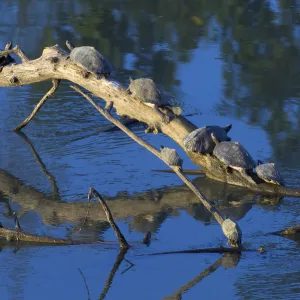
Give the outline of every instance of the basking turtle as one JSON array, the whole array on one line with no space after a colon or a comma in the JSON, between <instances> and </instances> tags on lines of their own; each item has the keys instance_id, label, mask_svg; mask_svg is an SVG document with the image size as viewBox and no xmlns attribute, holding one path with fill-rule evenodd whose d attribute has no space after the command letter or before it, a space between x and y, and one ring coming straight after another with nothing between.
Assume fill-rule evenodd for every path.
<instances>
[{"instance_id":1,"label":"basking turtle","mask_svg":"<svg viewBox=\"0 0 300 300\"><path fill-rule=\"evenodd\" d=\"M213 155L215 155L219 160L230 168L235 169L239 171L243 177L253 184L256 184L254 180L247 174L247 171L251 171L256 165L251 156L248 152L240 143L236 142L232 142L228 141L220 142L212 132L211 136L216 145L213 151Z\"/></svg>"},{"instance_id":2,"label":"basking turtle","mask_svg":"<svg viewBox=\"0 0 300 300\"><path fill-rule=\"evenodd\" d=\"M8 65L12 63L15 63L15 61L8 53L7 55L1 56L0 59L0 68ZM9 41L6 45L4 50L10 50L12 45L11 41L10 43ZM1 48L0 50L1 52Z\"/></svg>"},{"instance_id":3,"label":"basking turtle","mask_svg":"<svg viewBox=\"0 0 300 300\"><path fill-rule=\"evenodd\" d=\"M183 138L183 144L187 150L195 152L199 152L202 154L211 154L215 146L215 142L212 140L211 133L214 133L219 142L227 141L231 141L231 138L226 135L230 130L232 128L232 124L225 127L215 126L206 126L195 130L190 133Z\"/></svg>"},{"instance_id":4,"label":"basking turtle","mask_svg":"<svg viewBox=\"0 0 300 300\"><path fill-rule=\"evenodd\" d=\"M169 165L174 167L178 167L179 170L182 170L182 167L183 161L179 156L175 149L168 148L161 146L160 148L162 157Z\"/></svg>"},{"instance_id":5,"label":"basking turtle","mask_svg":"<svg viewBox=\"0 0 300 300\"><path fill-rule=\"evenodd\" d=\"M93 47L89 46L74 47L69 41L65 41L67 46L71 52L70 55L70 59L77 65L85 70L84 77L87 77L90 73L94 74L97 78L105 77L106 79L112 73L114 69L108 60L100 53Z\"/></svg>"},{"instance_id":6,"label":"basking turtle","mask_svg":"<svg viewBox=\"0 0 300 300\"><path fill-rule=\"evenodd\" d=\"M182 109L179 107L172 107L168 101L164 100L162 96L160 91L152 79L142 78L134 80L130 77L130 84L127 90L131 94L137 97L147 105L151 107L159 113L165 123L169 123L169 118L167 114L163 114L158 108L161 107L166 108L171 111L176 115L180 115L182 113Z\"/></svg>"},{"instance_id":7,"label":"basking turtle","mask_svg":"<svg viewBox=\"0 0 300 300\"><path fill-rule=\"evenodd\" d=\"M241 247L242 235L242 233L240 229L238 224L230 219L225 219L222 225L222 229L224 234L228 239L228 244L229 244L234 247L238 247L237 248Z\"/></svg>"},{"instance_id":8,"label":"basking turtle","mask_svg":"<svg viewBox=\"0 0 300 300\"><path fill-rule=\"evenodd\" d=\"M257 163L256 172L259 177L265 181L271 183L279 185L284 185L284 180L276 167L277 166L273 163L263 163L262 161L258 160Z\"/></svg>"}]
</instances>

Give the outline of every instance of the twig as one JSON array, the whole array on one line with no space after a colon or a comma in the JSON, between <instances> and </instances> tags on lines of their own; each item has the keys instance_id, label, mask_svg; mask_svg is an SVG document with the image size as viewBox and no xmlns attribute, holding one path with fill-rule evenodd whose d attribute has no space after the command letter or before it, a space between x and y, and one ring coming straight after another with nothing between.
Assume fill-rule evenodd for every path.
<instances>
[{"instance_id":1,"label":"twig","mask_svg":"<svg viewBox=\"0 0 300 300\"><path fill-rule=\"evenodd\" d=\"M87 284L86 279L83 273L80 269L79 267L78 270L80 273L84 281L85 286L87 291L87 294L88 298L86 299L90 300L91 299L90 294L89 288Z\"/></svg>"},{"instance_id":2,"label":"twig","mask_svg":"<svg viewBox=\"0 0 300 300\"><path fill-rule=\"evenodd\" d=\"M91 197L88 197L88 205L86 213L83 221L80 228L76 231L79 232L80 232L85 225L86 222L89 214L91 201Z\"/></svg>"},{"instance_id":3,"label":"twig","mask_svg":"<svg viewBox=\"0 0 300 300\"><path fill-rule=\"evenodd\" d=\"M177 254L188 254L207 253L220 253L218 254L225 253L239 253L247 251L258 251L255 249L256 250L245 249L241 250L240 248L228 248L221 247L217 248L208 248L192 249L175 251L159 252L152 253L148 254L139 254L135 256L147 256L158 255Z\"/></svg>"},{"instance_id":4,"label":"twig","mask_svg":"<svg viewBox=\"0 0 300 300\"><path fill-rule=\"evenodd\" d=\"M106 215L107 219L114 231L119 241L120 247L123 248L127 249L130 247L125 238L118 227L114 220L109 208L106 203L104 199L102 197L95 189L91 187L88 194L88 199L91 199L92 196L97 197Z\"/></svg>"},{"instance_id":5,"label":"twig","mask_svg":"<svg viewBox=\"0 0 300 300\"><path fill-rule=\"evenodd\" d=\"M52 192L54 197L60 199L58 186L54 177L47 169L41 158L35 149L33 145L29 139L26 135L26 134L21 131L17 131L19 132L16 132L19 136L23 138L26 143L29 147L32 152L35 159L46 176L47 176L52 187Z\"/></svg>"},{"instance_id":6,"label":"twig","mask_svg":"<svg viewBox=\"0 0 300 300\"><path fill-rule=\"evenodd\" d=\"M109 110L105 110L100 107L86 94L79 88L75 86L70 86L72 88L86 98L102 115L118 127L139 144L144 147L168 165L196 195L209 212L211 212L220 225L223 225L224 219L221 214L206 198L189 180L179 169L178 167L174 167L169 165L162 157L159 151L152 146L148 143L144 141L136 135L125 126L113 117L109 112Z\"/></svg>"},{"instance_id":7,"label":"twig","mask_svg":"<svg viewBox=\"0 0 300 300\"><path fill-rule=\"evenodd\" d=\"M60 82L60 80L53 79L52 82L52 86L50 90L46 93L35 107L29 116L20 124L13 130L16 131L17 131L21 129L27 125L30 121L36 114L44 104L47 100L48 98L52 96L59 86Z\"/></svg>"},{"instance_id":8,"label":"twig","mask_svg":"<svg viewBox=\"0 0 300 300\"><path fill-rule=\"evenodd\" d=\"M0 52L0 57L3 56L5 56L9 54L15 54L20 57L22 62L28 62L29 60L18 45L17 45L12 49L1 51Z\"/></svg>"},{"instance_id":9,"label":"twig","mask_svg":"<svg viewBox=\"0 0 300 300\"><path fill-rule=\"evenodd\" d=\"M103 290L99 297L99 300L100 300L104 299L112 284L112 282L116 273L118 270L127 252L128 248L122 248L119 253L114 264L112 269L111 270L107 279Z\"/></svg>"}]
</instances>

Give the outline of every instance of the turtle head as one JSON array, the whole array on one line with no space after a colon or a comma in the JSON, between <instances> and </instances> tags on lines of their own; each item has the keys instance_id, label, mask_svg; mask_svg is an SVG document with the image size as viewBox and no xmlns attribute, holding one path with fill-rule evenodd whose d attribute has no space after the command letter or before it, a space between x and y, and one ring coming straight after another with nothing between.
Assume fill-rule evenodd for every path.
<instances>
[{"instance_id":1,"label":"turtle head","mask_svg":"<svg viewBox=\"0 0 300 300\"><path fill-rule=\"evenodd\" d=\"M226 132L227 133L231 130L232 126L232 124L230 124L226 126L225 125L224 129Z\"/></svg>"},{"instance_id":2,"label":"turtle head","mask_svg":"<svg viewBox=\"0 0 300 300\"><path fill-rule=\"evenodd\" d=\"M66 43L66 45L71 52L75 47L71 42L67 40Z\"/></svg>"},{"instance_id":3,"label":"turtle head","mask_svg":"<svg viewBox=\"0 0 300 300\"><path fill-rule=\"evenodd\" d=\"M219 144L220 141L219 141L213 132L211 133L211 137L213 141L216 145Z\"/></svg>"},{"instance_id":4,"label":"turtle head","mask_svg":"<svg viewBox=\"0 0 300 300\"><path fill-rule=\"evenodd\" d=\"M264 163L260 160L257 160L257 165L260 165Z\"/></svg>"}]
</instances>

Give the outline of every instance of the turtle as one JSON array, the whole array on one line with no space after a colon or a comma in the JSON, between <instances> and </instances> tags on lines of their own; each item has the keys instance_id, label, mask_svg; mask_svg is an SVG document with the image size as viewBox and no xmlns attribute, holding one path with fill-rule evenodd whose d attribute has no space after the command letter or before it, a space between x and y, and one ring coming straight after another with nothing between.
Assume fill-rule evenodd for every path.
<instances>
[{"instance_id":1,"label":"turtle","mask_svg":"<svg viewBox=\"0 0 300 300\"><path fill-rule=\"evenodd\" d=\"M213 151L213 155L219 159L223 163L229 167L238 171L239 171L242 176L252 184L257 184L247 173L247 171L251 171L256 165L250 154L248 152L241 144L237 142L227 141L219 142L214 133L211 133L211 136L216 145Z\"/></svg>"},{"instance_id":2,"label":"turtle","mask_svg":"<svg viewBox=\"0 0 300 300\"><path fill-rule=\"evenodd\" d=\"M93 47L89 46L74 47L69 41L65 41L67 46L71 52L69 58L77 65L85 70L84 77L88 77L89 73L94 74L98 79L103 77L106 78L110 76L114 69L110 62L99 52Z\"/></svg>"},{"instance_id":3,"label":"turtle","mask_svg":"<svg viewBox=\"0 0 300 300\"><path fill-rule=\"evenodd\" d=\"M134 79L130 78L130 83L127 92L139 98L143 102L147 105L151 107L160 114L164 123L169 123L170 121L168 114L164 114L157 108L166 108L174 114L178 116L181 115L182 111L181 107L177 106L177 107L171 105L168 101L163 98L160 91L152 79L148 78L141 78L133 80Z\"/></svg>"},{"instance_id":4,"label":"turtle","mask_svg":"<svg viewBox=\"0 0 300 300\"><path fill-rule=\"evenodd\" d=\"M182 141L184 146L187 150L195 152L199 152L202 154L211 154L215 146L215 142L212 140L211 133L214 133L219 142L226 141L231 141L231 138L226 135L230 130L232 128L232 124L230 124L225 127L216 126L216 125L211 126L207 126L199 128L193 131L184 137Z\"/></svg>"},{"instance_id":5,"label":"turtle","mask_svg":"<svg viewBox=\"0 0 300 300\"><path fill-rule=\"evenodd\" d=\"M15 60L8 54L6 55L0 56L0 69L2 70L3 67L8 65L12 63L15 63ZM6 51L11 49L12 43L13 42L8 42L5 47L4 50ZM0 50L1 52L1 48Z\"/></svg>"},{"instance_id":6,"label":"turtle","mask_svg":"<svg viewBox=\"0 0 300 300\"><path fill-rule=\"evenodd\" d=\"M160 149L163 160L168 163L168 165L172 166L173 167L178 167L178 168L181 172L182 168L183 160L181 159L175 149L168 148L163 146L161 146Z\"/></svg>"},{"instance_id":7,"label":"turtle","mask_svg":"<svg viewBox=\"0 0 300 300\"><path fill-rule=\"evenodd\" d=\"M225 219L222 224L222 230L224 234L227 238L228 240L228 244L234 247L240 248L241 246L242 236L242 232L239 227L239 225L235 222L228 218L229 219Z\"/></svg>"},{"instance_id":8,"label":"turtle","mask_svg":"<svg viewBox=\"0 0 300 300\"><path fill-rule=\"evenodd\" d=\"M278 185L284 185L284 180L281 175L279 171L274 163L263 163L262 161L258 160L257 162L256 171L257 175L263 180L270 183Z\"/></svg>"}]
</instances>

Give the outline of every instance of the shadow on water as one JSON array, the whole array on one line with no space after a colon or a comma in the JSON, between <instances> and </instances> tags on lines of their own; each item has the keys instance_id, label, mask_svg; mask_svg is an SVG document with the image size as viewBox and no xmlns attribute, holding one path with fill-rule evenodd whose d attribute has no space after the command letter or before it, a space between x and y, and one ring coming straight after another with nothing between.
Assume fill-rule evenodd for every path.
<instances>
[{"instance_id":1,"label":"shadow on water","mask_svg":"<svg viewBox=\"0 0 300 300\"><path fill-rule=\"evenodd\" d=\"M146 76L154 79L167 97L182 104L185 115L195 111L199 114L190 118L197 126L233 123L232 138L241 142L256 159L276 161L289 186L298 186L300 181L299 137L299 4L293 0L215 1L186 0L162 1L137 0L123 1L68 0L56 1L14 1L2 0L0 4L0 48L9 40L19 44L30 58L39 57L43 47L55 44L63 45L68 38L78 45L92 45L101 51L117 69L117 79L126 86L130 77ZM120 224L122 231L133 240L141 240L141 234L150 231L155 235L150 248L157 251L223 243L220 228L194 196L173 174L151 173L152 169L161 169L163 165L120 132L96 134L108 123L63 83L55 95L26 128L27 137L14 134L10 131L24 119L49 87L49 82L15 89L1 89L0 132L0 214L4 225L12 225L12 210L17 210L25 228L32 232L64 237L81 224L86 212L86 195L90 184L104 193L115 218ZM299 244L297 240L290 240L264 234L299 222L299 200L291 198L280 199L258 194L200 177L193 180L196 185L227 216L240 221L246 246L264 246L272 251L259 257L244 253L237 267L225 273L219 266L223 263L223 257L213 263L210 255L186 256L182 259L166 258L132 259L136 265L123 275L120 285L117 271L123 259L113 253L93 246L71 247L28 247L12 253L11 249L3 248L0 257L1 280L0 291L2 299L40 299L41 293L47 299L86 298L86 291L77 269L81 269L89 286L91 299L99 298L99 285L106 287L100 297L104 297L111 285L107 298L118 299L128 296L135 299L161 299L163 294L175 299L194 299L200 295L216 299L251 298L259 299L274 298L290 299L299 298L300 266L298 262ZM112 232L98 203L92 202L87 224L80 235L96 238L104 236L110 239ZM142 131L137 133L155 146L173 144L163 136L144 135ZM185 159L185 168L192 168L192 163ZM201 280L209 272L204 285Z\"/></svg>"}]
</instances>

